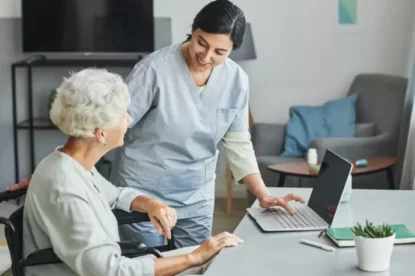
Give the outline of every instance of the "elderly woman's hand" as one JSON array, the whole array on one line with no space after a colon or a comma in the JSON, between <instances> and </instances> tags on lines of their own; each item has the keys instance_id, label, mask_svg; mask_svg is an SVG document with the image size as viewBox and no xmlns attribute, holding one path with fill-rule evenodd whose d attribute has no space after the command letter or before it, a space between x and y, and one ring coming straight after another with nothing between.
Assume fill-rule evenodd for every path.
<instances>
[{"instance_id":1,"label":"elderly woman's hand","mask_svg":"<svg viewBox=\"0 0 415 276\"><path fill-rule=\"evenodd\" d=\"M163 203L159 199L148 198L145 208L147 212L152 223L160 234L165 236L169 239L171 239L171 229L176 225L177 219L176 211Z\"/></svg>"},{"instance_id":2,"label":"elderly woman's hand","mask_svg":"<svg viewBox=\"0 0 415 276\"><path fill-rule=\"evenodd\" d=\"M226 247L234 247L244 242L241 239L234 235L227 232L222 233L215 236L205 240L196 250L189 254L191 261L192 265L199 266L203 265L211 259L220 252L220 250Z\"/></svg>"},{"instance_id":3,"label":"elderly woman's hand","mask_svg":"<svg viewBox=\"0 0 415 276\"><path fill-rule=\"evenodd\" d=\"M11 192L19 190L24 190L28 188L31 178L31 177L28 178L23 180L18 183L11 186L12 187L7 188L7 191Z\"/></svg>"}]
</instances>

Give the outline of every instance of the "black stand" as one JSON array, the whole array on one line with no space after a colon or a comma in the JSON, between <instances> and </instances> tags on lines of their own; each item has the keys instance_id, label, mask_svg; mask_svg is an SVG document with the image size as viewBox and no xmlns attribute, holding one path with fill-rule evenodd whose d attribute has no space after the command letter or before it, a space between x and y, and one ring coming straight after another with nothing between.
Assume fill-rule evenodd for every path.
<instances>
[{"instance_id":1,"label":"black stand","mask_svg":"<svg viewBox=\"0 0 415 276\"><path fill-rule=\"evenodd\" d=\"M39 62L46 61L46 57L43 55L38 55L30 57L25 61L29 64L33 64L37 62Z\"/></svg>"},{"instance_id":2,"label":"black stand","mask_svg":"<svg viewBox=\"0 0 415 276\"><path fill-rule=\"evenodd\" d=\"M57 129L51 123L49 118L34 118L33 111L32 71L36 68L71 67L93 67L97 68L116 67L127 67L132 69L137 62L143 58L140 54L137 59L65 59L47 59L45 56L40 55L36 56L33 56L27 59L11 64L12 108L13 125L14 147L15 175L15 182L18 183L20 181L19 176L19 159L18 136L18 130L29 130L30 167L32 174L36 167L35 160L34 131L37 130L52 130ZM17 114L16 79L16 73L17 69L26 69L27 85L27 99L29 118L18 123Z\"/></svg>"}]
</instances>

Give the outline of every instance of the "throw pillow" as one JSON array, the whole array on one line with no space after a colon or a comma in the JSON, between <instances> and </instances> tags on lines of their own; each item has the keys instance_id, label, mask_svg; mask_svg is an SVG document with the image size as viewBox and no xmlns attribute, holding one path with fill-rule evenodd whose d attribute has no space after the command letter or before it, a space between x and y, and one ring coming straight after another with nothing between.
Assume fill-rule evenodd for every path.
<instances>
[{"instance_id":1,"label":"throw pillow","mask_svg":"<svg viewBox=\"0 0 415 276\"><path fill-rule=\"evenodd\" d=\"M328 137L355 137L355 128L356 112L355 108L356 104L357 96L358 95L354 94L339 100L334 100L330 101L323 105L324 112L325 114L325 118L329 133Z\"/></svg>"},{"instance_id":2,"label":"throw pillow","mask_svg":"<svg viewBox=\"0 0 415 276\"><path fill-rule=\"evenodd\" d=\"M319 137L354 137L355 133L355 110L357 95L355 94L342 99L330 101L320 106L301 106L290 108L290 118L286 126L286 134L283 152L281 156L286 157L303 157L305 154L311 141Z\"/></svg>"}]
</instances>

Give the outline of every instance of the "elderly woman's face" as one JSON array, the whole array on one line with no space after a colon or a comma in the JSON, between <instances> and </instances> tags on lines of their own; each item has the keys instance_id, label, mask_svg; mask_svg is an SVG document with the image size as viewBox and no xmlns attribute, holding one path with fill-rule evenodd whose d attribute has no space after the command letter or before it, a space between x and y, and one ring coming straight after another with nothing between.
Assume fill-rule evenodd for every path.
<instances>
[{"instance_id":1,"label":"elderly woman's face","mask_svg":"<svg viewBox=\"0 0 415 276\"><path fill-rule=\"evenodd\" d=\"M132 121L132 119L128 113L126 112L120 119L118 124L114 128L105 130L106 138L105 140L109 148L114 148L122 146L124 143L124 136L127 130L128 126Z\"/></svg>"}]
</instances>

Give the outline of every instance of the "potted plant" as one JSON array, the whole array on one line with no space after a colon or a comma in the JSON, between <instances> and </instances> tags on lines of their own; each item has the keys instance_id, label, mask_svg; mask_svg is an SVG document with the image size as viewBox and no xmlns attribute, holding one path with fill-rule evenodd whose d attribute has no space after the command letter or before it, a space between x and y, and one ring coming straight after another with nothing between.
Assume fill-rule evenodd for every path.
<instances>
[{"instance_id":1,"label":"potted plant","mask_svg":"<svg viewBox=\"0 0 415 276\"><path fill-rule=\"evenodd\" d=\"M354 236L356 251L357 251L358 265L360 269L365 271L376 272L388 270L390 266L390 262L395 238L395 233L390 226L385 224L377 226L366 220L366 226L362 226L358 223L352 229Z\"/></svg>"}]
</instances>

